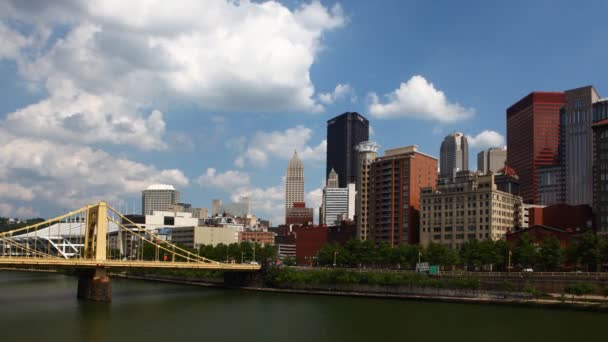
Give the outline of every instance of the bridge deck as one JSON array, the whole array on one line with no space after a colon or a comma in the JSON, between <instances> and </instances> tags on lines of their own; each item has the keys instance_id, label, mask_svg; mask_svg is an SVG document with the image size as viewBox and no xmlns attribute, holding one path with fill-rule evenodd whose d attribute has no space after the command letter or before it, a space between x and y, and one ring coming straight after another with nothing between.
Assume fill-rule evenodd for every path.
<instances>
[{"instance_id":1,"label":"bridge deck","mask_svg":"<svg viewBox=\"0 0 608 342\"><path fill-rule=\"evenodd\" d=\"M103 261L80 259L62 259L32 258L6 257L0 257L0 265L13 266L48 266L82 268L108 267L113 268L151 268L166 269L170 268L175 269L203 269L214 270L237 271L255 271L260 270L261 266L253 264L210 263L180 262L142 261L107 260Z\"/></svg>"}]
</instances>

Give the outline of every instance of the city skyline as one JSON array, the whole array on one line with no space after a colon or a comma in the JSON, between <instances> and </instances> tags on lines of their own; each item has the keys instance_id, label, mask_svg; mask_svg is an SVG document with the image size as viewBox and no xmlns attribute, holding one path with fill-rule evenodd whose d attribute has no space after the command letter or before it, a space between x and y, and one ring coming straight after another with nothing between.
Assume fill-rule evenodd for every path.
<instances>
[{"instance_id":1,"label":"city skyline","mask_svg":"<svg viewBox=\"0 0 608 342\"><path fill-rule=\"evenodd\" d=\"M179 13L159 27L163 12L173 13L175 8L152 9L149 16L140 15L123 4L109 5L105 10L75 5L68 1L36 8L21 5L17 0L0 4L0 34L6 43L0 51L1 98L0 105L0 191L0 215L28 217L54 215L101 198L125 206L140 202L140 192L153 183L173 184L186 202L207 207L214 197L230 202L249 195L254 214L276 221L283 209L283 167L297 148L307 169L305 197L308 206L318 208L325 179L326 121L344 112L358 112L370 121L370 138L387 149L416 144L422 151L438 157L442 136L460 130L469 140L470 157L489 147L506 145L506 108L532 91L562 91L592 84L600 95L607 94L604 63L606 48L595 43L605 32L599 14L606 4L598 1L586 27L567 28L548 19L563 16L580 16L575 4L501 4L491 8L483 3L467 12L455 4L417 4L396 1L387 7L364 2L267 3L268 14L260 14L257 3L242 4L238 12L234 3L210 3L226 21L206 16L202 6L189 12L202 14L196 20ZM248 37L239 24L239 13L257 13L255 49L243 43L244 51L230 51L223 41L210 47L220 55L248 56L249 66L239 62L231 69L214 56L205 56L207 64L221 71L219 75L202 68L194 56L202 56L194 36L185 35L183 51L164 38L194 31L207 38L210 34L201 22L229 28L238 37ZM285 25L279 33L258 23L273 19L278 11L285 13ZM299 54L266 38L277 34L286 41L303 47ZM288 58L269 62L258 56L282 50ZM432 30L424 30L428 18L440 15L447 18ZM537 38L550 32L561 38L538 45ZM518 27L505 18L518 17ZM200 79L208 80L209 89L201 86ZM152 48L146 45L147 40L159 42ZM257 79L247 71L260 70ZM228 84L222 75L238 81ZM135 22L123 15L132 12ZM284 78L275 83L273 74ZM476 169L471 159L468 168ZM572 49L561 49L567 43Z\"/></svg>"}]
</instances>

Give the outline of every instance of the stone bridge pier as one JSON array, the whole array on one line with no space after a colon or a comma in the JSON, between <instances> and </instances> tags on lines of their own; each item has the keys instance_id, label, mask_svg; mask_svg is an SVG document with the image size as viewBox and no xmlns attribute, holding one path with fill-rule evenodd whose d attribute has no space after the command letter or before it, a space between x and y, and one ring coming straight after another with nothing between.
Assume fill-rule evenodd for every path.
<instances>
[{"instance_id":1,"label":"stone bridge pier","mask_svg":"<svg viewBox=\"0 0 608 342\"><path fill-rule=\"evenodd\" d=\"M80 299L98 302L112 302L112 291L111 280L105 268L97 268L95 269L82 269L78 271L78 283L77 298Z\"/></svg>"}]
</instances>

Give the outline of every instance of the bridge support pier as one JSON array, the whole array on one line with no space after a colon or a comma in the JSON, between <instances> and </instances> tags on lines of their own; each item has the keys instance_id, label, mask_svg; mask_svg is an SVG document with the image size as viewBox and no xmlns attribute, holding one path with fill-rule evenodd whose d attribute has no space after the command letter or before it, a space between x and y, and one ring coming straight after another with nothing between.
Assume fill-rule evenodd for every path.
<instances>
[{"instance_id":1,"label":"bridge support pier","mask_svg":"<svg viewBox=\"0 0 608 342\"><path fill-rule=\"evenodd\" d=\"M111 280L105 268L97 268L93 269L80 270L78 273L78 283L77 298L80 299L98 302L112 302Z\"/></svg>"}]
</instances>

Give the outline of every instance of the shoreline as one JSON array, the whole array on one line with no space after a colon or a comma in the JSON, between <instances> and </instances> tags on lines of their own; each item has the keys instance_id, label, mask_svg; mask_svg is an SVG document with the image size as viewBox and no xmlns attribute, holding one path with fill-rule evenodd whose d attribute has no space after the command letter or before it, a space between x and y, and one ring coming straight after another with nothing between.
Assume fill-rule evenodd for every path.
<instances>
[{"instance_id":1,"label":"shoreline","mask_svg":"<svg viewBox=\"0 0 608 342\"><path fill-rule=\"evenodd\" d=\"M244 287L231 286L215 283L185 280L118 274L111 274L116 278L156 282L183 285L198 286L209 288L235 290L241 290L253 292L281 293L290 294L332 296L368 298L435 302L488 305L510 306L514 307L541 308L560 310L571 310L602 313L608 313L608 302L598 303L583 302L578 299L573 303L567 300L563 302L557 299L530 299L526 300L508 299L497 299L464 297L408 294L398 294L333 290L303 289L289 289L270 287L242 286Z\"/></svg>"}]
</instances>

